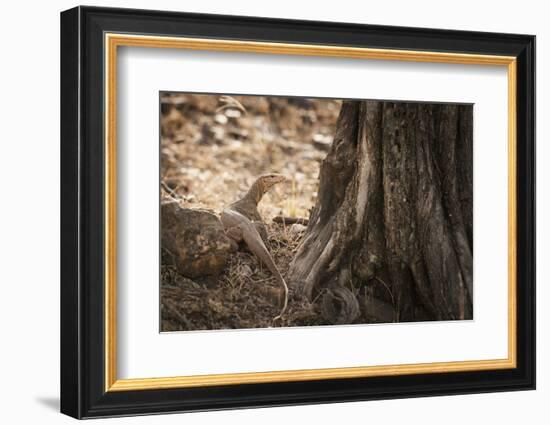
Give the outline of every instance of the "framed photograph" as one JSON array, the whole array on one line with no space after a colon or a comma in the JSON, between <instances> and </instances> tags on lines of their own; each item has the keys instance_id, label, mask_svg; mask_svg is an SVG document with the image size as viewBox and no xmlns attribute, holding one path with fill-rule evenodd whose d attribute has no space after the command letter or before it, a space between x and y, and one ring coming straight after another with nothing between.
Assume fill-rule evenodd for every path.
<instances>
[{"instance_id":1,"label":"framed photograph","mask_svg":"<svg viewBox=\"0 0 550 425\"><path fill-rule=\"evenodd\" d=\"M61 13L61 255L61 411L76 418L535 389L535 36L86 7L78 7Z\"/></svg>"}]
</instances>

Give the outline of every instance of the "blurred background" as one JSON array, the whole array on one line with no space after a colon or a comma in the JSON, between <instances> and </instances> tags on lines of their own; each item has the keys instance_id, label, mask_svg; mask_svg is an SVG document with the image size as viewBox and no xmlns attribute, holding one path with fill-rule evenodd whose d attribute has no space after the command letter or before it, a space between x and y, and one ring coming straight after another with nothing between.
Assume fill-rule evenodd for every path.
<instances>
[{"instance_id":1,"label":"blurred background","mask_svg":"<svg viewBox=\"0 0 550 425\"><path fill-rule=\"evenodd\" d=\"M341 102L340 100L254 96L234 96L170 93L161 93L161 179L182 201L182 206L205 208L220 212L222 208L242 196L259 175L272 172L284 174L288 179L287 184L277 186L259 203L259 209L264 219L280 214L293 217L308 217L310 208L314 205L317 191L319 166L330 147Z\"/></svg>"}]
</instances>

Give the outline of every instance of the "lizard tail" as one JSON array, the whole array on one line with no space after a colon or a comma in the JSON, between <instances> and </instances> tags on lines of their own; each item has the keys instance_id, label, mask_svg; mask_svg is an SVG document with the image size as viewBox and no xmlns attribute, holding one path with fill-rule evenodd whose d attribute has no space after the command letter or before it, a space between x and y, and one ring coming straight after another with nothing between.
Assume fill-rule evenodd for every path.
<instances>
[{"instance_id":1,"label":"lizard tail","mask_svg":"<svg viewBox=\"0 0 550 425\"><path fill-rule=\"evenodd\" d=\"M289 292L288 287L285 281L274 262L262 239L257 230L252 224L243 229L243 239L250 250L266 265L276 278L279 283L283 288L284 292L284 303L279 315L272 320L276 321L281 319L287 308L288 304L288 296Z\"/></svg>"},{"instance_id":2,"label":"lizard tail","mask_svg":"<svg viewBox=\"0 0 550 425\"><path fill-rule=\"evenodd\" d=\"M279 279L284 289L284 301L283 306L279 314L279 315L274 318L273 317L273 322L275 322L281 319L287 308L288 304L288 294L289 292L288 287L285 281L279 273L279 275L280 279Z\"/></svg>"}]
</instances>

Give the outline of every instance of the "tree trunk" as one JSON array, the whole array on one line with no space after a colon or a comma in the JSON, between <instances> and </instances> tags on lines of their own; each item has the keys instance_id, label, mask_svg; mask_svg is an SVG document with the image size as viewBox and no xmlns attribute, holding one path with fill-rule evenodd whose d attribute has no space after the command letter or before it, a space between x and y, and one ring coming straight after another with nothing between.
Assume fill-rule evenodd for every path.
<instances>
[{"instance_id":1,"label":"tree trunk","mask_svg":"<svg viewBox=\"0 0 550 425\"><path fill-rule=\"evenodd\" d=\"M327 320L337 323L470 319L473 315L472 212L473 151L472 146L472 106L372 101L345 101L342 106L333 143L321 167L318 198L310 218L306 234L290 267L288 276L293 288L311 300L317 300Z\"/></svg>"}]
</instances>

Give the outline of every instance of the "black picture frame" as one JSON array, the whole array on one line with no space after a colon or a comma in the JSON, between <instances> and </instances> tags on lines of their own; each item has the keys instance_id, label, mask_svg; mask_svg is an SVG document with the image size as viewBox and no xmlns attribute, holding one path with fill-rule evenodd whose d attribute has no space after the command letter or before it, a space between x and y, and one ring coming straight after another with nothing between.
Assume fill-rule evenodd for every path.
<instances>
[{"instance_id":1,"label":"black picture frame","mask_svg":"<svg viewBox=\"0 0 550 425\"><path fill-rule=\"evenodd\" d=\"M61 12L61 413L80 418L304 404L535 389L535 37L530 35L504 34L321 22L122 9L78 7ZM517 367L512 369L288 382L111 392L105 391L104 292L105 249L104 186L105 171L103 138L104 134L104 36L105 32L149 34L172 36L374 48L515 56L517 60Z\"/></svg>"}]
</instances>

